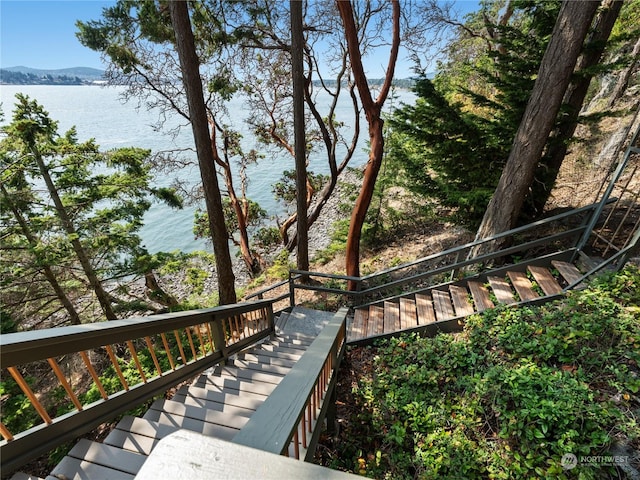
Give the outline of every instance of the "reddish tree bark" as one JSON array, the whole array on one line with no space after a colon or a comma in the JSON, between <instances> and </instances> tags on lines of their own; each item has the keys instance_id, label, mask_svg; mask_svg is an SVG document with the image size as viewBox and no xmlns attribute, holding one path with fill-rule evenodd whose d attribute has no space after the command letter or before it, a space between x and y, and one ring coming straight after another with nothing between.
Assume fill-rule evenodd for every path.
<instances>
[{"instance_id":1,"label":"reddish tree bark","mask_svg":"<svg viewBox=\"0 0 640 480\"><path fill-rule=\"evenodd\" d=\"M346 249L346 274L355 277L359 276L360 241L366 214L370 205L375 185L382 161L384 148L383 123L381 116L381 110L390 90L397 60L400 42L400 6L398 0L392 0L392 36L390 54L384 82L375 101L370 91L366 74L363 66L358 34L352 6L350 0L337 0L337 5L343 24L352 72L368 125L370 149L368 162L364 170L362 186L352 211ZM353 290L356 286L354 282L349 282L349 289Z\"/></svg>"}]
</instances>

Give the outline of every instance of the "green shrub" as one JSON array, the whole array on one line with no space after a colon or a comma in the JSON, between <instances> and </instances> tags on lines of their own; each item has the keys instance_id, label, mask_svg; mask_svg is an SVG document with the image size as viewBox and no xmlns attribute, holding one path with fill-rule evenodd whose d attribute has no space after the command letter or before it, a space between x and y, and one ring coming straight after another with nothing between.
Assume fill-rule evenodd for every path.
<instances>
[{"instance_id":1,"label":"green shrub","mask_svg":"<svg viewBox=\"0 0 640 480\"><path fill-rule=\"evenodd\" d=\"M640 310L638 304L640 273L637 268L629 267L619 274L599 278L586 290L571 293L565 300L539 307L515 308L502 307L471 318L460 335L442 334L432 338L422 338L415 335L392 339L378 345L374 374L361 379L354 393L359 438L343 448L344 458L334 466L351 469L375 478L465 479L484 478L508 479L549 478L618 478L615 467L595 464L565 470L560 462L564 454L571 453L578 456L608 455L614 441L621 441L636 449L640 440L640 428L636 420L640 377Z\"/></svg>"}]
</instances>

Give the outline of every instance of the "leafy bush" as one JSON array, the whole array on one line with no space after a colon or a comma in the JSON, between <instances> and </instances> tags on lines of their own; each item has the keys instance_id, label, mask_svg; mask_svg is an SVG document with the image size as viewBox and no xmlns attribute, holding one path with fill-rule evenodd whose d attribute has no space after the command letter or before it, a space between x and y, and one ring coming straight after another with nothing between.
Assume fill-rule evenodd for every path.
<instances>
[{"instance_id":1,"label":"leafy bush","mask_svg":"<svg viewBox=\"0 0 640 480\"><path fill-rule=\"evenodd\" d=\"M640 402L640 310L638 306L640 287L640 270L630 267L619 274L598 279L586 290L572 293L562 301L540 307L495 309L470 318L461 335L442 334L430 339L414 335L393 339L378 345L373 375L361 379L354 391L358 416L351 423L359 426L361 438L352 438L343 450L345 455L337 465L377 478L498 478L619 478L614 466L592 464L564 470L560 459L569 452L577 456L609 455L613 442L621 442L637 450L640 442L640 428L635 420Z\"/></svg>"}]
</instances>

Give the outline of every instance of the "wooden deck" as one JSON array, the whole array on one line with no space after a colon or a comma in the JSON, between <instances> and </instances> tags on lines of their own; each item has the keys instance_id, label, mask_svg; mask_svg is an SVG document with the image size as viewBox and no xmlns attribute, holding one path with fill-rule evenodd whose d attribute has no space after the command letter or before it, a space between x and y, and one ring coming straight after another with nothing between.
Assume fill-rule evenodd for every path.
<instances>
[{"instance_id":1,"label":"wooden deck","mask_svg":"<svg viewBox=\"0 0 640 480\"><path fill-rule=\"evenodd\" d=\"M485 277L474 277L447 285L430 288L421 292L356 309L347 331L347 341L351 343L366 341L371 338L392 334L399 331L419 329L428 325L456 324L467 316L492 308L499 303L508 305L542 301L557 297L563 293L563 288L579 280L582 274L578 268L570 263L552 259L549 266L529 265L518 270L510 270L497 275L489 275Z\"/></svg>"}]
</instances>

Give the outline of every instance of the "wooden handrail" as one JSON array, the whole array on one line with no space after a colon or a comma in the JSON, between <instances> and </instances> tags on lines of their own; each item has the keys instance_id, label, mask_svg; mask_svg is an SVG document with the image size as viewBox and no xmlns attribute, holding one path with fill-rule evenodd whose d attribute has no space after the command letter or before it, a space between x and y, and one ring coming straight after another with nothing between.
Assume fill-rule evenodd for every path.
<instances>
[{"instance_id":1,"label":"wooden handrail","mask_svg":"<svg viewBox=\"0 0 640 480\"><path fill-rule=\"evenodd\" d=\"M274 333L272 301L260 301L192 311L42 330L5 334L0 337L0 356L2 367L12 373L18 384L45 422L22 432L12 432L4 420L0 432L4 438L0 445L2 471L9 472L30 460L78 436L182 382L242 350L248 345ZM52 366L51 378L57 378L76 408L70 412L51 419L47 412L44 392L34 391L20 371L28 372L41 364ZM65 373L56 360L64 357L66 364L84 365L100 395L100 400L82 405L78 400L87 390L75 391L65 377ZM103 356L116 373L122 386L119 391L106 392L88 352L108 352ZM130 358L139 375L139 380L124 377L120 365L122 354ZM155 373L144 375L136 351L146 351L153 360ZM170 351L172 347L181 354L181 361L176 363ZM180 338L189 342L190 350L182 348Z\"/></svg>"},{"instance_id":2,"label":"wooden handrail","mask_svg":"<svg viewBox=\"0 0 640 480\"><path fill-rule=\"evenodd\" d=\"M326 397L332 394L335 386L336 373L345 349L347 308L342 308L333 317L293 367L233 439L234 443L256 448L267 452L288 455L292 452L296 458L302 457L301 451L305 452L305 460L313 454L321 428L310 428L312 423L319 424L323 422L331 403ZM312 436L306 438L309 431ZM293 449L290 453L290 445Z\"/></svg>"}]
</instances>

